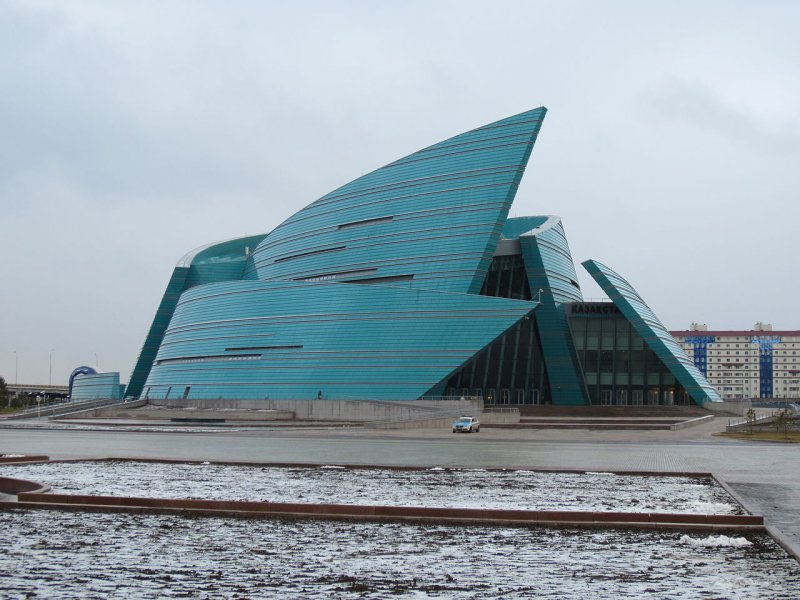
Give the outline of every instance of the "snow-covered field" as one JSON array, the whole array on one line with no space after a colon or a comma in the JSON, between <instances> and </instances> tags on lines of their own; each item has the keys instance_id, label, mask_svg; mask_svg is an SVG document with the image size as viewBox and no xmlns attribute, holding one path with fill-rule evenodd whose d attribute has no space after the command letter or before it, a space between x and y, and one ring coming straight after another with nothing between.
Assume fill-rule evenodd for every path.
<instances>
[{"instance_id":1,"label":"snow-covered field","mask_svg":"<svg viewBox=\"0 0 800 600\"><path fill-rule=\"evenodd\" d=\"M610 473L563 473L516 470L450 469L438 468L424 470L346 469L333 466L314 468L292 468L201 464L173 464L123 461L82 462L0 466L0 476L17 477L51 485L55 493L177 498L440 507L643 512L684 512L710 514L742 514L741 507L711 478L621 475Z\"/></svg>"},{"instance_id":2,"label":"snow-covered field","mask_svg":"<svg viewBox=\"0 0 800 600\"><path fill-rule=\"evenodd\" d=\"M55 511L14 510L0 513L0 598L152 598L175 597L210 598L385 598L390 596L456 598L745 598L796 599L800 583L800 568L767 535L726 536L681 532L430 526L322 521L284 521L119 514L90 514Z\"/></svg>"}]
</instances>

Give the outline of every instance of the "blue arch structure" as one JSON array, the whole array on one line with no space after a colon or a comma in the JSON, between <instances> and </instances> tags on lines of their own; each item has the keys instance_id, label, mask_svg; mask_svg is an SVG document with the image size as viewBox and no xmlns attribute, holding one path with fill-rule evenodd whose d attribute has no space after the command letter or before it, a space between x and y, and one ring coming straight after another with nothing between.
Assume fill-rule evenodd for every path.
<instances>
[{"instance_id":1,"label":"blue arch structure","mask_svg":"<svg viewBox=\"0 0 800 600\"><path fill-rule=\"evenodd\" d=\"M75 378L79 375L86 375L97 374L97 372L94 368L87 366L80 366L73 370L69 377L68 386L68 397L72 397L73 386Z\"/></svg>"}]
</instances>

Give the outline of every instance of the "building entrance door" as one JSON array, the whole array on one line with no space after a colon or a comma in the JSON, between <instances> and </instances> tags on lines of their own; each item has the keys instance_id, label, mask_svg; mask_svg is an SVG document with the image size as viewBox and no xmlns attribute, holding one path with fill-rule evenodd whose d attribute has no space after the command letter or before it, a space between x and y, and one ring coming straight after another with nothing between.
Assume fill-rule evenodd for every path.
<instances>
[{"instance_id":1,"label":"building entrance door","mask_svg":"<svg viewBox=\"0 0 800 600\"><path fill-rule=\"evenodd\" d=\"M612 390L601 390L600 393L601 405L612 405Z\"/></svg>"}]
</instances>

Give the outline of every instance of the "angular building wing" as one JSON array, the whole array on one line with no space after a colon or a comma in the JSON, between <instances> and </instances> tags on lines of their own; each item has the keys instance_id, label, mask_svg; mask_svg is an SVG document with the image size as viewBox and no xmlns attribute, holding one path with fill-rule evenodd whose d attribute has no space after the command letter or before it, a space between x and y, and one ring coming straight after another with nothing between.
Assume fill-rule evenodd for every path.
<instances>
[{"instance_id":1,"label":"angular building wing","mask_svg":"<svg viewBox=\"0 0 800 600\"><path fill-rule=\"evenodd\" d=\"M404 283L413 288L475 294L479 291L546 111L539 108L468 132L417 152L361 177L321 198L292 216L270 233L255 250L253 264L244 277L266 281L344 281L370 283Z\"/></svg>"},{"instance_id":2,"label":"angular building wing","mask_svg":"<svg viewBox=\"0 0 800 600\"><path fill-rule=\"evenodd\" d=\"M678 381L697 404L713 401L722 401L717 393L649 307L629 282L613 270L596 260L588 260L582 264L629 322L638 334Z\"/></svg>"},{"instance_id":3,"label":"angular building wing","mask_svg":"<svg viewBox=\"0 0 800 600\"><path fill-rule=\"evenodd\" d=\"M583 300L561 218L551 215L547 220L519 236L520 250L524 259L531 290L541 301L541 306L537 312L537 319L553 402L557 404L587 404L588 399L578 360L569 330L565 307L569 303Z\"/></svg>"}]
</instances>

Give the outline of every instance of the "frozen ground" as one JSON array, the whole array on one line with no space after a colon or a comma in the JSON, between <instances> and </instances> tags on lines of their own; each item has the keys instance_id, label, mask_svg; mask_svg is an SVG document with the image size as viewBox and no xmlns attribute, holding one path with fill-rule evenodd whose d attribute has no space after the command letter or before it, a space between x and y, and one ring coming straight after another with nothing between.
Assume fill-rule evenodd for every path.
<instances>
[{"instance_id":1,"label":"frozen ground","mask_svg":"<svg viewBox=\"0 0 800 600\"><path fill-rule=\"evenodd\" d=\"M742 510L724 490L709 478L693 477L619 475L610 473L564 473L515 470L451 469L436 468L423 470L347 469L332 466L317 468L295 468L116 461L88 461L12 466L0 466L0 476L17 477L51 485L55 493L177 498L440 507L643 512L685 512L709 514L741 514Z\"/></svg>"},{"instance_id":2,"label":"frozen ground","mask_svg":"<svg viewBox=\"0 0 800 600\"><path fill-rule=\"evenodd\" d=\"M646 531L500 528L431 526L320 521L275 521L122 514L92 514L14 510L0 513L0 596L4 598L155 598L172 597L217 598L281 597L296 598L385 598L390 596L460 598L745 598L796 599L800 583L800 567L765 535L727 536Z\"/></svg>"}]
</instances>

